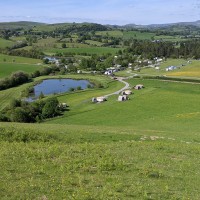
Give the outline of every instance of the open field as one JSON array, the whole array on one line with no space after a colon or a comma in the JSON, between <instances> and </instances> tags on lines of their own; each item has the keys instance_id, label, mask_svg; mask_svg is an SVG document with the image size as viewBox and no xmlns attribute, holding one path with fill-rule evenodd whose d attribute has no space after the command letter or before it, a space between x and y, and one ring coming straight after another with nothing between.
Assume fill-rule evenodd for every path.
<instances>
[{"instance_id":1,"label":"open field","mask_svg":"<svg viewBox=\"0 0 200 200\"><path fill-rule=\"evenodd\" d=\"M162 131L164 135L168 135L172 132L186 134L189 132L194 134L199 132L198 122L200 115L200 110L199 103L200 99L199 94L200 85L168 82L164 81L148 80L136 80L132 79L129 81L132 86L138 83L142 83L147 87L143 90L139 91L134 91L135 94L130 96L131 101L123 102L122 103L117 101L117 96L110 97L108 101L103 104L92 104L90 97L92 96L85 97L85 102L81 98L79 102L78 97L72 95L71 98L63 95L60 100L69 104L71 112L66 112L63 117L47 122L50 123L67 124L88 125L96 125L101 126L101 125L117 127L120 126L131 127L135 130Z\"/></svg>"},{"instance_id":2,"label":"open field","mask_svg":"<svg viewBox=\"0 0 200 200\"><path fill-rule=\"evenodd\" d=\"M0 123L0 143L1 147L0 158L1 177L0 192L2 199L88 199L189 199L200 199L199 191L200 177L199 167L200 163L198 156L200 152L200 130L199 123L200 116L199 93L200 85L153 80L132 79L128 80L131 86L139 83L144 84L145 88L138 91L134 90L134 94L130 96L130 100L126 102L118 102L116 96L109 97L108 101L101 104L91 104L91 97L112 93L123 86L121 82L113 81L103 76L70 75L71 78L81 78L98 80L108 86L104 89L98 89L58 95L60 102L66 102L71 108L61 117L39 124ZM0 92L1 107L7 105L8 99L19 96L21 90L27 87L31 83ZM46 77L39 77L38 80Z\"/></svg>"},{"instance_id":3,"label":"open field","mask_svg":"<svg viewBox=\"0 0 200 200\"><path fill-rule=\"evenodd\" d=\"M47 50L45 50L45 53L61 53L63 52L64 53L66 52L78 54L86 53L91 54L98 54L100 55L109 53L114 54L122 48L118 48L102 47L89 47L87 48L71 48L61 49L51 48Z\"/></svg>"},{"instance_id":4,"label":"open field","mask_svg":"<svg viewBox=\"0 0 200 200\"><path fill-rule=\"evenodd\" d=\"M123 37L123 32L121 31L115 30L113 31L98 31L97 30L96 35L105 36L119 37Z\"/></svg>"},{"instance_id":5,"label":"open field","mask_svg":"<svg viewBox=\"0 0 200 200\"><path fill-rule=\"evenodd\" d=\"M173 139L171 135L164 137L160 136L160 132L136 131L132 129L110 127L94 126L42 124L14 124L0 123L0 142L1 146L0 159L1 174L0 193L2 199L65 199L139 199L199 199L199 186L200 182L199 165L200 163L198 157L200 150L199 143L195 142L182 141L181 139ZM188 139L191 140L192 136L188 134Z\"/></svg>"},{"instance_id":6,"label":"open field","mask_svg":"<svg viewBox=\"0 0 200 200\"><path fill-rule=\"evenodd\" d=\"M42 62L42 60L38 59L29 58L16 56L11 56L3 54L0 54L0 63L8 63L6 62L11 63L16 63L20 64L18 63L29 64L37 64Z\"/></svg>"},{"instance_id":7,"label":"open field","mask_svg":"<svg viewBox=\"0 0 200 200\"><path fill-rule=\"evenodd\" d=\"M161 69L157 70L154 68L143 68L139 71L141 72L135 71L131 71L133 70L129 69L122 71L116 73L117 76L124 76L124 77L133 75L134 74L143 75L162 76L162 75L186 78L200 78L200 61L198 60L191 60L191 63L188 63L186 60L182 59L167 59L167 61L165 61L159 66L160 68ZM176 66L180 68L172 71L166 71L166 67L170 67L168 66ZM182 66L183 65L185 66Z\"/></svg>"},{"instance_id":8,"label":"open field","mask_svg":"<svg viewBox=\"0 0 200 200\"><path fill-rule=\"evenodd\" d=\"M26 64L9 63L0 63L0 78L2 78L10 75L14 72L19 71L23 71L29 73L31 73L42 68L43 66L40 65Z\"/></svg>"},{"instance_id":9,"label":"open field","mask_svg":"<svg viewBox=\"0 0 200 200\"><path fill-rule=\"evenodd\" d=\"M2 38L0 38L0 48L4 48L12 46L14 43L14 42L10 40L6 40Z\"/></svg>"},{"instance_id":10,"label":"open field","mask_svg":"<svg viewBox=\"0 0 200 200\"><path fill-rule=\"evenodd\" d=\"M134 39L145 40L149 39L148 40L152 39L153 35L154 36L156 35L153 33L144 32L136 31L125 31L123 34L123 38L125 39L129 39L133 38Z\"/></svg>"}]
</instances>

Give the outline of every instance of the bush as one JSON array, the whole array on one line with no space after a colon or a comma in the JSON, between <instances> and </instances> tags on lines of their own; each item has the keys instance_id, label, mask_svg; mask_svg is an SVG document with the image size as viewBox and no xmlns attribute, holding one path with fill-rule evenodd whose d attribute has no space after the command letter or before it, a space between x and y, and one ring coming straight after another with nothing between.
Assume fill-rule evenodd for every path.
<instances>
[{"instance_id":1,"label":"bush","mask_svg":"<svg viewBox=\"0 0 200 200\"><path fill-rule=\"evenodd\" d=\"M8 89L8 88L20 85L21 84L28 82L30 79L28 74L22 71L18 71L16 72L11 74L11 76L7 78L1 80L0 83L0 90Z\"/></svg>"}]
</instances>

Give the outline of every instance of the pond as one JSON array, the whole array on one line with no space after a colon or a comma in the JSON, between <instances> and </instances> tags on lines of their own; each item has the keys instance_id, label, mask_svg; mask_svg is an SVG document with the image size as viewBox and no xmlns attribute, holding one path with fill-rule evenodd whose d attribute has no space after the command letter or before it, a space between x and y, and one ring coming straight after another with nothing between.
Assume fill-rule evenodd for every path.
<instances>
[{"instance_id":1,"label":"pond","mask_svg":"<svg viewBox=\"0 0 200 200\"><path fill-rule=\"evenodd\" d=\"M92 84L87 80L83 80L65 79L46 79L48 80L44 80L40 83L34 86L34 92L27 100L31 101L32 100L37 99L40 95L42 93L45 95L55 94L64 93L70 91L72 87L73 88L76 90L77 88L78 87L82 89L86 89L88 86L88 85L92 86Z\"/></svg>"}]
</instances>

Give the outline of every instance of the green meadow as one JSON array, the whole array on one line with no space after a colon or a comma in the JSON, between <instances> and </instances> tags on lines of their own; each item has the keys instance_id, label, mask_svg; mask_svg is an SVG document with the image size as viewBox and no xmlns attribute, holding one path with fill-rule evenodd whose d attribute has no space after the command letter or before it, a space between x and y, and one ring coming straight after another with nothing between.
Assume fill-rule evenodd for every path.
<instances>
[{"instance_id":1,"label":"green meadow","mask_svg":"<svg viewBox=\"0 0 200 200\"><path fill-rule=\"evenodd\" d=\"M123 87L123 84L104 76L78 75L67 75L60 78L80 78L98 82L103 84L105 88L97 89L88 89L84 91L74 92L58 95L59 102L65 102L69 105L69 109L64 115L39 124L0 123L0 143L1 147L0 156L1 179L0 188L1 199L133 199L199 199L200 171L199 173L200 134L199 121L200 117L199 94L200 85L154 80L132 79L127 80L132 88L135 84L144 84L145 88L141 90L134 90L128 101L118 103L116 95L110 96L106 102L99 104L95 104L90 101L92 97L109 94ZM1 109L7 105L12 96L19 97L22 90L33 83L29 83L18 87L5 90L0 92ZM48 77L38 77L35 81L41 80Z\"/></svg>"},{"instance_id":2,"label":"green meadow","mask_svg":"<svg viewBox=\"0 0 200 200\"><path fill-rule=\"evenodd\" d=\"M117 102L117 96L113 96L108 99L108 101L102 104L91 104L91 95L85 94L85 102L80 96L80 101L77 97L77 94L73 94L68 97L68 95L59 97L60 101L69 103L70 108L70 112L66 112L64 116L50 121L48 123L83 125L121 127L134 128L132 130L161 131L165 136L172 133L177 133L181 132L182 136L188 132L197 133L199 132L198 122L200 115L200 107L197 105L200 100L199 92L200 86L199 84L189 84L168 82L164 81L150 80L130 79L131 86L141 83L145 85L146 88L142 90L133 90L134 94L130 96L130 100L125 102Z\"/></svg>"},{"instance_id":3,"label":"green meadow","mask_svg":"<svg viewBox=\"0 0 200 200\"><path fill-rule=\"evenodd\" d=\"M8 63L6 62L11 63L16 63L20 64L18 63L29 64L37 64L42 62L42 60L38 59L29 58L17 56L13 56L2 54L0 54L0 63Z\"/></svg>"},{"instance_id":4,"label":"green meadow","mask_svg":"<svg viewBox=\"0 0 200 200\"><path fill-rule=\"evenodd\" d=\"M155 36L155 34L153 33L144 32L136 31L125 31L123 34L123 38L125 39L129 39L133 38L134 39L145 40L149 39L147 40L153 39L151 38Z\"/></svg>"},{"instance_id":5,"label":"green meadow","mask_svg":"<svg viewBox=\"0 0 200 200\"><path fill-rule=\"evenodd\" d=\"M159 67L160 69L158 70L153 67L142 68L140 71L141 72L135 71L130 70L132 69L128 69L124 71L117 72L116 75L119 76L124 76L124 77L133 75L134 74L142 75L159 76L165 75L166 76L170 76L182 78L193 78L197 79L200 78L200 61L198 60L191 60L191 63L188 63L188 61L183 59L167 59L167 60L161 63ZM179 68L172 71L166 71L166 68L170 66L175 66L179 67Z\"/></svg>"},{"instance_id":6,"label":"green meadow","mask_svg":"<svg viewBox=\"0 0 200 200\"><path fill-rule=\"evenodd\" d=\"M14 43L14 42L10 40L6 40L2 38L0 38L0 48L4 48L12 46Z\"/></svg>"}]
</instances>

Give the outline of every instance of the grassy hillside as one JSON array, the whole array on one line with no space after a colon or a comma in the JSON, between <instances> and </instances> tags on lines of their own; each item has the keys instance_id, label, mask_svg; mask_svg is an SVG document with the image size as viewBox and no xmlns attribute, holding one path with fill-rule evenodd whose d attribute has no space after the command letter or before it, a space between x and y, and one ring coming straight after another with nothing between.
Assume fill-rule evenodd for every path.
<instances>
[{"instance_id":1,"label":"grassy hillside","mask_svg":"<svg viewBox=\"0 0 200 200\"><path fill-rule=\"evenodd\" d=\"M0 78L2 78L6 76L8 76L12 73L16 71L24 71L28 73L30 73L42 68L43 66L42 61L38 59L26 58L24 57L12 56L1 54L0 55Z\"/></svg>"},{"instance_id":2,"label":"grassy hillside","mask_svg":"<svg viewBox=\"0 0 200 200\"><path fill-rule=\"evenodd\" d=\"M44 66L39 65L27 64L8 63L0 63L0 78L2 78L8 76L14 72L19 71L23 71L29 73L35 72L35 71L40 69Z\"/></svg>"},{"instance_id":3,"label":"grassy hillside","mask_svg":"<svg viewBox=\"0 0 200 200\"><path fill-rule=\"evenodd\" d=\"M12 46L14 43L14 42L10 40L6 40L2 38L0 38L0 48L4 48Z\"/></svg>"},{"instance_id":4,"label":"grassy hillside","mask_svg":"<svg viewBox=\"0 0 200 200\"><path fill-rule=\"evenodd\" d=\"M0 156L1 179L0 188L1 199L120 199L200 199L199 190L200 179L199 169L200 137L199 120L200 116L199 97L200 85L194 84L179 83L151 80L129 79L131 86L140 83L145 84L145 89L133 92L128 102L116 102L117 96L110 97L107 102L100 104L91 103L91 97L108 94L121 88L123 84L102 76L88 76L84 78L98 80L108 87L104 89L82 91L74 93L63 94L58 96L60 102L66 102L71 110L66 112L64 116L41 124L0 123L0 143L1 147ZM1 108L6 105L11 97L20 95L21 90L27 87L31 83L0 92ZM71 75L70 78L77 78L81 75Z\"/></svg>"},{"instance_id":5,"label":"grassy hillside","mask_svg":"<svg viewBox=\"0 0 200 200\"><path fill-rule=\"evenodd\" d=\"M199 103L200 99L199 94L200 84L188 84L150 80L138 80L133 79L128 82L133 86L139 83L144 84L146 88L144 90L134 91L134 94L130 96L130 101L124 102L117 102L117 96L110 97L107 102L100 104L92 104L90 100L90 96L86 94L84 102L75 95L73 99L73 95L69 97L64 95L58 99L68 103L70 107L70 112L65 113L63 117L50 121L47 123L67 124L108 126L116 127L121 126L132 128L136 131L139 130L156 132L157 131L161 131L166 136L172 133L181 133L182 136L191 133L198 133L199 131L198 121L200 116L200 110Z\"/></svg>"},{"instance_id":6,"label":"grassy hillside","mask_svg":"<svg viewBox=\"0 0 200 200\"><path fill-rule=\"evenodd\" d=\"M1 146L0 159L1 174L0 193L2 199L111 199L200 199L198 187L200 183L199 174L199 161L198 156L200 152L199 143L176 140L162 137L159 132L150 133L146 132L137 133L137 131L112 128L79 126L57 125L54 124L42 125L13 124L13 127L8 128L9 124L4 124L0 123L0 142Z\"/></svg>"},{"instance_id":7,"label":"grassy hillside","mask_svg":"<svg viewBox=\"0 0 200 200\"><path fill-rule=\"evenodd\" d=\"M143 68L139 71L141 72L136 71L132 71L129 69L125 71L122 71L118 73L116 73L116 75L120 76L129 76L134 74L149 75L153 75L158 76L163 75L170 76L183 77L187 77L192 78L190 77L196 78L200 78L200 61L198 60L191 60L191 63L188 63L188 61L183 59L168 59L159 65L160 69L158 70L157 70L154 68ZM179 68L172 71L166 71L166 68L170 66L175 66L179 67Z\"/></svg>"}]
</instances>

